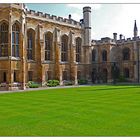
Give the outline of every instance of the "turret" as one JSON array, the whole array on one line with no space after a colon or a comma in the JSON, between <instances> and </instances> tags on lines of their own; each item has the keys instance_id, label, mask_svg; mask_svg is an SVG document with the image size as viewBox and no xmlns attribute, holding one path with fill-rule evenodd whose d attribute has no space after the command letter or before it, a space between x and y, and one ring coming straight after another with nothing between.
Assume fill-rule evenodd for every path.
<instances>
[{"instance_id":1,"label":"turret","mask_svg":"<svg viewBox=\"0 0 140 140\"><path fill-rule=\"evenodd\" d=\"M135 19L134 28L134 37L135 39L138 35L138 31L136 21Z\"/></svg>"},{"instance_id":2,"label":"turret","mask_svg":"<svg viewBox=\"0 0 140 140\"><path fill-rule=\"evenodd\" d=\"M91 46L91 7L84 7L83 9L83 13L84 27L84 46Z\"/></svg>"}]
</instances>

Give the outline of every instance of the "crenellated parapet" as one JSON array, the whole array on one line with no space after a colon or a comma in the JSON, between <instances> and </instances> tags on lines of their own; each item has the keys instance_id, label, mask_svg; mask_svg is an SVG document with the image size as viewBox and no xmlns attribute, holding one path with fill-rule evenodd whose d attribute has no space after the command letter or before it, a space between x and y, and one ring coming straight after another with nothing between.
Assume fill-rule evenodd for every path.
<instances>
[{"instance_id":1,"label":"crenellated parapet","mask_svg":"<svg viewBox=\"0 0 140 140\"><path fill-rule=\"evenodd\" d=\"M92 40L92 45L99 45L110 44L114 44L115 46L116 42L115 40L108 37L104 37L106 38L101 38L101 40Z\"/></svg>"},{"instance_id":2,"label":"crenellated parapet","mask_svg":"<svg viewBox=\"0 0 140 140\"><path fill-rule=\"evenodd\" d=\"M70 18L70 19L65 18L54 15L52 15L45 13L37 11L37 12L33 10L28 10L26 11L27 15L28 16L32 16L33 17L40 18L44 19L49 20L52 22L56 22L63 23L65 24L74 26L82 28L81 27L81 26L80 22L74 20Z\"/></svg>"},{"instance_id":3,"label":"crenellated parapet","mask_svg":"<svg viewBox=\"0 0 140 140\"><path fill-rule=\"evenodd\" d=\"M126 38L122 39L115 40L108 37L102 38L100 39L102 40L92 40L92 43L91 41L92 45L99 45L112 44L112 45L115 44L113 45L117 44L121 45L122 44L126 44L133 43L135 41L140 41L140 37L139 36L135 38L134 37L132 38L127 38L125 39Z\"/></svg>"},{"instance_id":4,"label":"crenellated parapet","mask_svg":"<svg viewBox=\"0 0 140 140\"><path fill-rule=\"evenodd\" d=\"M140 37L138 36L136 37L131 38L121 39L117 40L117 44L126 44L133 43L135 41L140 41Z\"/></svg>"}]
</instances>

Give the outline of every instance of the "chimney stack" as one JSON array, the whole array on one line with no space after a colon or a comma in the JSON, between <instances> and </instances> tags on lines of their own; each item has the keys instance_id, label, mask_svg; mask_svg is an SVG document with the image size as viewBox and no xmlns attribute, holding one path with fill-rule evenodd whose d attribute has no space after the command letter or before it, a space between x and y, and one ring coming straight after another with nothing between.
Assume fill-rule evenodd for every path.
<instances>
[{"instance_id":1,"label":"chimney stack","mask_svg":"<svg viewBox=\"0 0 140 140\"><path fill-rule=\"evenodd\" d=\"M69 14L69 19L71 19L71 14Z\"/></svg>"},{"instance_id":2,"label":"chimney stack","mask_svg":"<svg viewBox=\"0 0 140 140\"><path fill-rule=\"evenodd\" d=\"M116 42L117 38L117 33L113 33L113 38Z\"/></svg>"},{"instance_id":3,"label":"chimney stack","mask_svg":"<svg viewBox=\"0 0 140 140\"><path fill-rule=\"evenodd\" d=\"M121 33L120 36L120 40L122 40L123 35Z\"/></svg>"}]
</instances>

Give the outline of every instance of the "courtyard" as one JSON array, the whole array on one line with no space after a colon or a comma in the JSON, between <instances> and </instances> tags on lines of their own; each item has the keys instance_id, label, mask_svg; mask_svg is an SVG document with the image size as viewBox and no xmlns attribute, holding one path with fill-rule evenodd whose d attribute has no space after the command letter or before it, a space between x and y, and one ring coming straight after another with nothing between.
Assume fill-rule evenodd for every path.
<instances>
[{"instance_id":1,"label":"courtyard","mask_svg":"<svg viewBox=\"0 0 140 140\"><path fill-rule=\"evenodd\" d=\"M7 94L0 94L0 136L140 136L140 112L139 114L140 106L140 86L136 85L118 85L114 86L110 85L100 86L90 86L84 87L64 88L45 90L38 90L30 91L18 92Z\"/></svg>"}]
</instances>

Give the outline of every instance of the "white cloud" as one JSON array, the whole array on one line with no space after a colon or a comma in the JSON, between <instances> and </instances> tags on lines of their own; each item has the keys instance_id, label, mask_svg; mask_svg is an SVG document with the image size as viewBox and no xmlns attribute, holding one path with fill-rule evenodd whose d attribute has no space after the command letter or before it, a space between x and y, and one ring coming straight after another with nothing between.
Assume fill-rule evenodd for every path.
<instances>
[{"instance_id":1,"label":"white cloud","mask_svg":"<svg viewBox=\"0 0 140 140\"><path fill-rule=\"evenodd\" d=\"M83 8L83 7L88 6L90 6L92 9L97 10L101 8L101 4L67 4L68 7L71 7L76 8L80 10L84 9Z\"/></svg>"},{"instance_id":2,"label":"white cloud","mask_svg":"<svg viewBox=\"0 0 140 140\"><path fill-rule=\"evenodd\" d=\"M82 17L83 19L82 14L75 13L71 13L71 18L76 21L80 21L81 18L82 20ZM68 19L69 18L68 15L66 15L63 17Z\"/></svg>"},{"instance_id":3,"label":"white cloud","mask_svg":"<svg viewBox=\"0 0 140 140\"><path fill-rule=\"evenodd\" d=\"M88 6L90 6L92 9L97 10L101 8L101 4L69 4L65 5L69 7L67 8L74 8L79 11L75 12L71 12L72 19L73 19L77 21L78 21L83 18L83 16L82 11L83 7Z\"/></svg>"},{"instance_id":4,"label":"white cloud","mask_svg":"<svg viewBox=\"0 0 140 140\"><path fill-rule=\"evenodd\" d=\"M81 21L79 20L82 19L82 15L76 13L72 13L71 15L72 17L71 18L77 21Z\"/></svg>"},{"instance_id":5,"label":"white cloud","mask_svg":"<svg viewBox=\"0 0 140 140\"><path fill-rule=\"evenodd\" d=\"M117 32L119 34L123 34L126 38L131 37L133 37L133 30L134 24L134 20L137 20L137 24L138 28L140 28L140 24L139 26L140 21L139 17L140 9L140 4L124 4L123 6L122 4L122 9L120 10L118 15L114 17L114 20L113 18L111 24L107 27L108 29L108 34L112 35L113 32Z\"/></svg>"}]
</instances>

